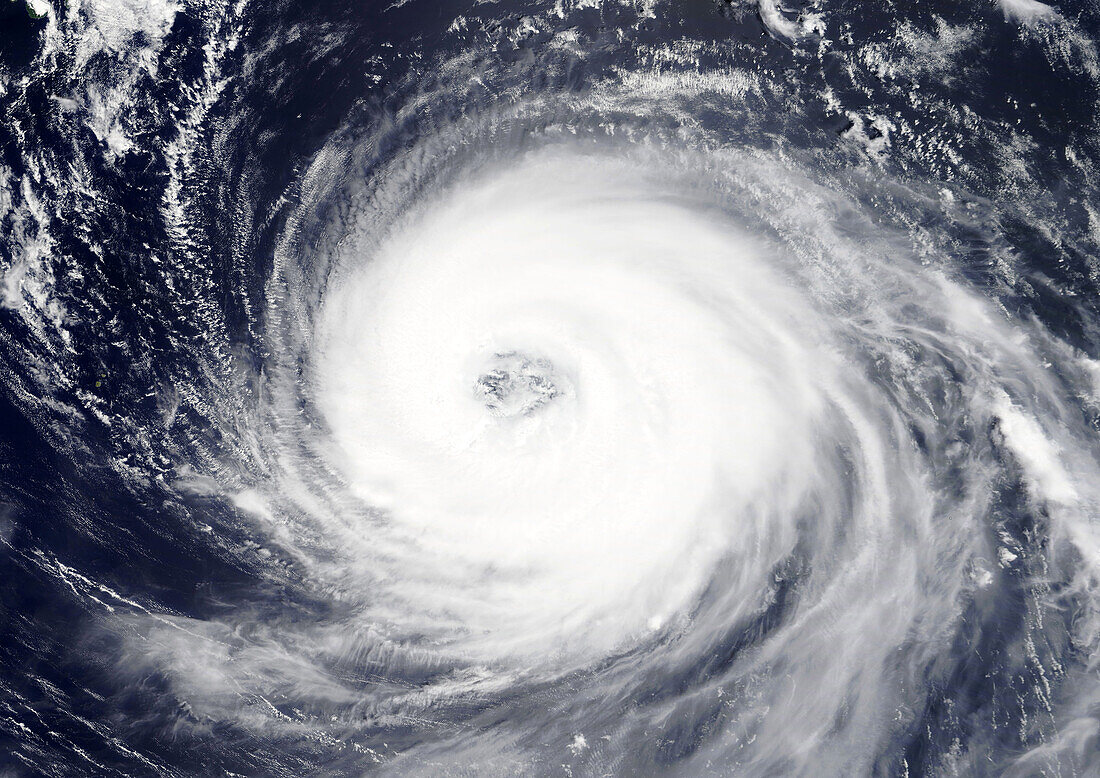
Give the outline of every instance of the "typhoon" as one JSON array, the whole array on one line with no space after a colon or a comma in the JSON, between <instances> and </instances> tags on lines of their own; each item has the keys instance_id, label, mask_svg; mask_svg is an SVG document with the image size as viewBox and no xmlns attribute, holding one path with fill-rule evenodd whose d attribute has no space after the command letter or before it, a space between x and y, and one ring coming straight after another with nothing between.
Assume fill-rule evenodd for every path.
<instances>
[{"instance_id":1,"label":"typhoon","mask_svg":"<svg viewBox=\"0 0 1100 778\"><path fill-rule=\"evenodd\" d=\"M1100 5L1017 0L875 4L822 0L512 0L459 2L0 0L0 523L0 776L1100 776Z\"/></svg>"}]
</instances>

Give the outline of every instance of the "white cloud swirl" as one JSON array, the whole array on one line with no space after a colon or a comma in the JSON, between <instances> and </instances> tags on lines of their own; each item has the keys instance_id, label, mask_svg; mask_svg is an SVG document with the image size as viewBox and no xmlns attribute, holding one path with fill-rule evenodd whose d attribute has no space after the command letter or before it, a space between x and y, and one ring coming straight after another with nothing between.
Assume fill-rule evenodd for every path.
<instances>
[{"instance_id":1,"label":"white cloud swirl","mask_svg":"<svg viewBox=\"0 0 1100 778\"><path fill-rule=\"evenodd\" d=\"M340 155L321 156L304 180L299 220L289 225L269 289L272 341L270 450L277 453L269 520L315 586L334 595L355 614L313 636L322 658L386 654L389 665L437 673L414 692L372 694L366 704L375 716L413 716L466 698L549 683L585 668L596 674L548 714L604 731L613 742L643 742L653 722L721 717L724 726L689 760L757 773L870 773L883 746L912 723L970 610L997 607L982 591L1014 575L1042 576L1058 558L1082 561L1059 595L1076 592L1091 615L1077 621L1076 645L1095 651L1096 461L1074 397L1092 384L1073 352L1036 323L1014 318L964 280L943 245L923 244L868 206L881 191L915 209L929 207L924 193L841 169L835 176L800 152L755 151L677 122L680 81L670 75L658 103L609 86L563 106L540 97L432 128L412 149L388 159L375 156L392 124ZM481 745L442 739L445 757L422 745L390 763L401 774L481 761ZM1002 504L1018 482L1050 540L1050 560L1038 559ZM686 691L663 708L622 715L607 700L634 698L649 677L680 677ZM709 91L698 78L682 100L698 112ZM1027 605L1037 614L1057 606L1039 587ZM1024 652L1011 673L1041 664ZM563 750L578 735L562 730Z\"/></svg>"}]
</instances>

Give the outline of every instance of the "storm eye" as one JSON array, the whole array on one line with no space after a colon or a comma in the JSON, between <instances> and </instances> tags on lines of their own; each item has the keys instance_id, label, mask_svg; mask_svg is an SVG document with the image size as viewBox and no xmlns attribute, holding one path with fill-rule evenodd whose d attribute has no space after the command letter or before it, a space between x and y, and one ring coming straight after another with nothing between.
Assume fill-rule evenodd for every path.
<instances>
[{"instance_id":1,"label":"storm eye","mask_svg":"<svg viewBox=\"0 0 1100 778\"><path fill-rule=\"evenodd\" d=\"M475 396L482 402L492 415L500 417L513 417L529 415L562 393L555 379L553 363L545 359L534 359L516 352L506 352L494 354L490 370L479 377L474 388Z\"/></svg>"}]
</instances>

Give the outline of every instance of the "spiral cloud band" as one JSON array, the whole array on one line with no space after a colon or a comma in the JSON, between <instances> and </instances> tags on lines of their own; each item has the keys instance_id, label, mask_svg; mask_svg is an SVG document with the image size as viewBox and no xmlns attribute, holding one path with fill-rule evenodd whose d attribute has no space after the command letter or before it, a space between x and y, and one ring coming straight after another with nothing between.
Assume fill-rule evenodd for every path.
<instances>
[{"instance_id":1,"label":"spiral cloud band","mask_svg":"<svg viewBox=\"0 0 1100 778\"><path fill-rule=\"evenodd\" d=\"M726 145L706 133L670 144L659 123L669 96L701 89L670 78L649 83L662 102L607 87L600 108L619 100L652 125L634 128L627 141L603 124L584 139L561 133L559 109L536 100L446 129L375 173L368 187L351 178L339 209L320 207L296 227L286 251L309 261L287 263L273 299L295 356L287 401L308 404L310 457L290 464L289 480L309 493L319 460L342 498L298 498L323 545L337 549L318 571L357 605L363 629L380 630L408 662L468 668L428 686L416 698L426 711L447 701L603 667L577 694L638 694L638 678L686 674L702 660L709 668L664 715L724 721L729 730L694 758L750 773L871 771L877 754L926 702L928 674L964 623L963 600L992 609L998 578L1012 574L1019 543L996 519L1006 479L1021 478L1027 501L1047 518L1052 553L1083 562L1071 585L1092 589L1097 551L1089 506L1095 505L1092 442L1076 434L1066 385L1046 365L1070 354L1040 328L1011 321L952 271L948 260L875 217L836 181L814 181L793 162ZM620 721L609 706L602 721L611 741L645 725L641 713ZM293 297L310 277L323 279L318 305ZM1095 645L1093 615L1078 622L1081 645ZM499 138L513 122L532 128L521 142ZM572 116L583 117L595 106L573 103ZM397 760L395 770L416 770L417 761ZM313 249L293 245L309 234Z\"/></svg>"},{"instance_id":2,"label":"spiral cloud band","mask_svg":"<svg viewBox=\"0 0 1100 778\"><path fill-rule=\"evenodd\" d=\"M351 8L341 2L156 6L144 16L91 0L63 19L44 12L40 81L10 79L0 50L0 98L21 82L32 97L0 109L1 400L36 433L0 433L3 452L35 439L49 455L1 456L0 529L0 602L13 636L0 646L1 749L54 775L730 776L1095 775L1100 768L1100 344L1097 114L1100 68L1089 15L1030 1L879 9L835 3L492 2L426 12L419 0ZM87 133L46 124L60 116L88 122ZM25 183L7 169L17 151Z\"/></svg>"}]
</instances>

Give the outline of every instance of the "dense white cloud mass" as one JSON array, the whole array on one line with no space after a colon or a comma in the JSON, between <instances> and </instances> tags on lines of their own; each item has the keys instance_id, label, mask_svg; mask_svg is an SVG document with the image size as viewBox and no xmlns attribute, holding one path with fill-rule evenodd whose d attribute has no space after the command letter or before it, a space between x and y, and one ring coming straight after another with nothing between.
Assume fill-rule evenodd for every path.
<instances>
[{"instance_id":1,"label":"dense white cloud mass","mask_svg":"<svg viewBox=\"0 0 1100 778\"><path fill-rule=\"evenodd\" d=\"M893 5L761 0L676 4L627 0L508 0L463 5L461 16L427 0L374 4L86 0L33 19L19 8L26 46L1 46L0 162L0 612L16 614L0 650L0 749L49 774L506 776L1095 775L1100 717L1100 345L1096 18L1031 0Z\"/></svg>"}]
</instances>

